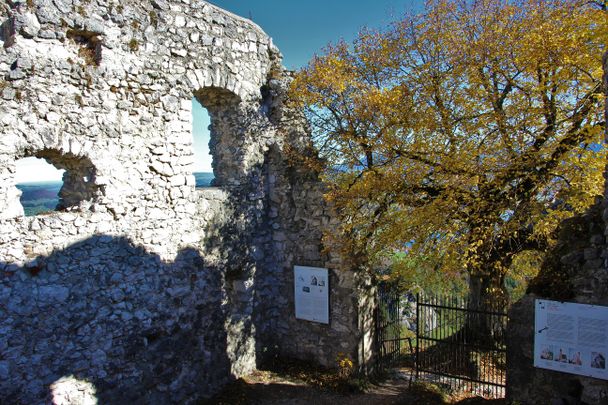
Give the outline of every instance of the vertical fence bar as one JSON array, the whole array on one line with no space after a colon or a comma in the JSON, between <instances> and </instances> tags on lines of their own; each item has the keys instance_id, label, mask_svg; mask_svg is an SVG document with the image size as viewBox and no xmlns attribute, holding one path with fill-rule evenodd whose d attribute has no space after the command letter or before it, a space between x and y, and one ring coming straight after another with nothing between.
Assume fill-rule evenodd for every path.
<instances>
[{"instance_id":1,"label":"vertical fence bar","mask_svg":"<svg viewBox=\"0 0 608 405\"><path fill-rule=\"evenodd\" d=\"M414 356L414 350L412 342L412 338L404 337L402 333L402 297L398 290L394 289L390 285L380 284L378 288L377 300L378 304L375 313L375 340L378 356L377 364L379 369L385 369L392 364L401 360L407 348L409 353ZM424 322L420 322L424 314L423 309L416 305L416 318L417 316L416 328L417 352L416 356L421 356L420 344L424 345L425 336L423 330ZM407 339L407 346L402 342ZM424 299L416 295L417 299Z\"/></svg>"},{"instance_id":2,"label":"vertical fence bar","mask_svg":"<svg viewBox=\"0 0 608 405\"><path fill-rule=\"evenodd\" d=\"M417 382L419 379L419 365L420 367L419 358L420 335L419 333L420 323L420 318L419 314L420 310L420 295L418 292L416 295L416 338L415 361L415 376Z\"/></svg>"},{"instance_id":3,"label":"vertical fence bar","mask_svg":"<svg viewBox=\"0 0 608 405\"><path fill-rule=\"evenodd\" d=\"M399 298L399 294L395 291L393 298L396 304L395 309L395 315L394 338L398 340L394 341L397 343L396 348L395 356L395 360L398 360L401 355L401 339L400 341L401 333L401 303Z\"/></svg>"},{"instance_id":4,"label":"vertical fence bar","mask_svg":"<svg viewBox=\"0 0 608 405\"><path fill-rule=\"evenodd\" d=\"M416 294L416 350L415 355L416 379L420 379L423 372L436 375L439 381L458 389L466 388L480 396L504 397L506 380L505 365L505 348L504 333L507 321L507 316L502 309L490 304L487 308L472 307L469 301L461 297L442 295L425 296ZM482 338L482 329L490 334L490 339ZM477 331L475 324L481 328Z\"/></svg>"}]
</instances>

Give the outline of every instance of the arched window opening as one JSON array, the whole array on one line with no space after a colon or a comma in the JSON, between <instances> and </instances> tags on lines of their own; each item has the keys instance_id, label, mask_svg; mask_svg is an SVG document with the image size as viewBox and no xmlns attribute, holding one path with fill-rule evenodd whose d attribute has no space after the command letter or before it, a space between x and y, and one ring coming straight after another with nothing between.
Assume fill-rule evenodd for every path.
<instances>
[{"instance_id":1,"label":"arched window opening","mask_svg":"<svg viewBox=\"0 0 608 405\"><path fill-rule=\"evenodd\" d=\"M198 103L208 111L208 141L211 167L213 172L212 186L232 186L238 184L239 170L239 152L242 147L239 143L242 139L241 134L240 112L239 108L240 98L232 92L225 89L214 87L206 87L194 93L194 97L197 101L193 106L193 112Z\"/></svg>"},{"instance_id":2,"label":"arched window opening","mask_svg":"<svg viewBox=\"0 0 608 405\"><path fill-rule=\"evenodd\" d=\"M92 200L98 195L99 187L95 183L95 177L96 171L94 166L88 158L75 156L69 153L65 154L55 150L45 149L16 162L16 179L17 187L21 192L20 201L24 209L24 215L29 216L38 215L52 211L69 211L80 209L82 204Z\"/></svg>"},{"instance_id":3,"label":"arched window opening","mask_svg":"<svg viewBox=\"0 0 608 405\"><path fill-rule=\"evenodd\" d=\"M212 156L209 149L210 135L210 117L208 112L194 96L192 102L193 126L192 130L193 138L194 164L193 171L195 178L197 188L210 187L214 178L212 164Z\"/></svg>"}]
</instances>

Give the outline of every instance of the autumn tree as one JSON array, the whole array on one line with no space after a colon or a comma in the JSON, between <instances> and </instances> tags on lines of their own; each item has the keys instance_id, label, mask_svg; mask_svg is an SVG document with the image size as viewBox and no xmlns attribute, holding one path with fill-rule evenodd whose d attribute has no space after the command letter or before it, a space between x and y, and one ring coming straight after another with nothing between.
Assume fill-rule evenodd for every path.
<instances>
[{"instance_id":1,"label":"autumn tree","mask_svg":"<svg viewBox=\"0 0 608 405\"><path fill-rule=\"evenodd\" d=\"M480 0L474 1L430 0L423 15L407 17L382 30L363 30L352 45L342 42L328 47L322 56L316 56L293 82L293 97L305 107L324 166L323 176L329 187L327 198L334 204L341 219L341 233L328 236L349 254L364 259L371 267L400 251L420 258L432 256L441 264L435 268L447 274L465 273L469 284L469 303L476 307L505 299L505 277L515 258L523 252L544 251L550 245L559 221L586 210L602 192L605 152L602 140L603 119L602 56L608 41L607 16L591 3L566 0Z\"/></svg>"}]
</instances>

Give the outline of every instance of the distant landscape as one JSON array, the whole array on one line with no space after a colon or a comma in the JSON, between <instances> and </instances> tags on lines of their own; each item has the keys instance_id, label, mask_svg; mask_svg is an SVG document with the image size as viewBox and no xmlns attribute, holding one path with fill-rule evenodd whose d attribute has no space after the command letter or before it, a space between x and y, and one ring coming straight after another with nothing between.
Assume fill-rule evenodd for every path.
<instances>
[{"instance_id":1,"label":"distant landscape","mask_svg":"<svg viewBox=\"0 0 608 405\"><path fill-rule=\"evenodd\" d=\"M26 216L30 216L37 215L43 212L54 210L58 203L58 194L63 183L59 181L60 182L35 182L19 184L16 186L22 193L20 200Z\"/></svg>"},{"instance_id":2,"label":"distant landscape","mask_svg":"<svg viewBox=\"0 0 608 405\"><path fill-rule=\"evenodd\" d=\"M210 187L211 183L214 178L214 174L210 172L195 172L194 175L195 176L196 188L199 188Z\"/></svg>"},{"instance_id":3,"label":"distant landscape","mask_svg":"<svg viewBox=\"0 0 608 405\"><path fill-rule=\"evenodd\" d=\"M22 192L20 199L22 205L26 216L33 216L41 213L55 210L59 200L58 195L63 183L60 181L55 182L33 182L17 184L17 188ZM209 187L214 177L213 173L204 172L194 173L197 188Z\"/></svg>"}]
</instances>

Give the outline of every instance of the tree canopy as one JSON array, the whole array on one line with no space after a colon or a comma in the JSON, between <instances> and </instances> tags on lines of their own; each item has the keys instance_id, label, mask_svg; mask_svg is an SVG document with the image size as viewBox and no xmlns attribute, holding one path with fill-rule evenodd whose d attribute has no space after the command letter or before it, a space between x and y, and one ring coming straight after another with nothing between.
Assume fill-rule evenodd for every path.
<instances>
[{"instance_id":1,"label":"tree canopy","mask_svg":"<svg viewBox=\"0 0 608 405\"><path fill-rule=\"evenodd\" d=\"M297 75L292 88L293 97L305 108L324 165L323 175L330 188L326 196L335 206L341 220L340 232L331 236L350 254L361 255L372 266L401 251L419 258L432 257L444 275L466 273L475 299L485 299L503 292L505 276L519 253L544 250L551 244L557 225L564 219L586 210L603 191L605 162L602 72L602 59L608 39L608 25L605 13L591 3L566 0L459 1L455 0L428 1L424 14L408 16L381 30L364 29L352 44L341 42L330 46Z\"/></svg>"}]
</instances>

